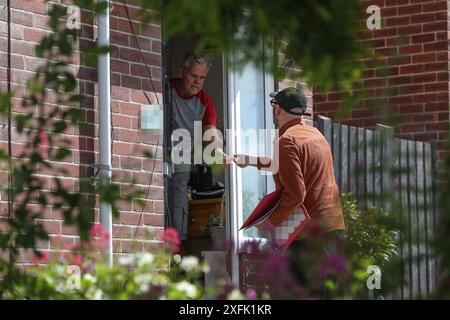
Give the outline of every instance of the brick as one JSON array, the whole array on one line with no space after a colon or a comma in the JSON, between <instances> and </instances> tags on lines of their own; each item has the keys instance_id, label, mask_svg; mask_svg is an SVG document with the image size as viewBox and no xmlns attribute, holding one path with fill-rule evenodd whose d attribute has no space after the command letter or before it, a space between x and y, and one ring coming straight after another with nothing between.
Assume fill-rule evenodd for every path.
<instances>
[{"instance_id":1,"label":"brick","mask_svg":"<svg viewBox=\"0 0 450 320\"><path fill-rule=\"evenodd\" d=\"M409 56L399 56L395 57L392 57L388 58L388 64L391 65L399 65L410 64L411 62L411 57Z\"/></svg>"},{"instance_id":2,"label":"brick","mask_svg":"<svg viewBox=\"0 0 450 320\"><path fill-rule=\"evenodd\" d=\"M448 62L438 62L434 63L431 63L425 64L425 70L426 72L435 71L443 71L448 70L449 64Z\"/></svg>"},{"instance_id":3,"label":"brick","mask_svg":"<svg viewBox=\"0 0 450 320\"><path fill-rule=\"evenodd\" d=\"M160 214L144 214L144 221L143 221L145 225L155 226L160 227L164 226L164 216Z\"/></svg>"},{"instance_id":4,"label":"brick","mask_svg":"<svg viewBox=\"0 0 450 320\"><path fill-rule=\"evenodd\" d=\"M422 72L424 69L424 65L420 64L412 64L414 65L410 65L402 66L400 68L400 73L403 74L414 74Z\"/></svg>"},{"instance_id":5,"label":"brick","mask_svg":"<svg viewBox=\"0 0 450 320\"><path fill-rule=\"evenodd\" d=\"M138 51L137 50L121 47L119 50L119 57L124 60L134 62L141 62L141 57Z\"/></svg>"},{"instance_id":6,"label":"brick","mask_svg":"<svg viewBox=\"0 0 450 320\"><path fill-rule=\"evenodd\" d=\"M412 43L419 43L430 42L435 41L435 33L427 33L429 34L424 34L413 36L412 37Z\"/></svg>"},{"instance_id":7,"label":"brick","mask_svg":"<svg viewBox=\"0 0 450 320\"><path fill-rule=\"evenodd\" d=\"M120 160L121 168L123 169L142 170L142 160L131 157L121 157Z\"/></svg>"},{"instance_id":8,"label":"brick","mask_svg":"<svg viewBox=\"0 0 450 320\"><path fill-rule=\"evenodd\" d=\"M128 88L141 90L142 88L142 81L140 78L131 76L123 75L121 77L121 83L122 87L126 87Z\"/></svg>"},{"instance_id":9,"label":"brick","mask_svg":"<svg viewBox=\"0 0 450 320\"><path fill-rule=\"evenodd\" d=\"M436 41L436 42L424 44L424 52L427 52L432 51L432 52L444 50L448 51L448 41Z\"/></svg>"},{"instance_id":10,"label":"brick","mask_svg":"<svg viewBox=\"0 0 450 320\"><path fill-rule=\"evenodd\" d=\"M23 9L28 10L26 11L40 14L46 14L47 12L46 4L44 1L40 0L27 0L25 5Z\"/></svg>"},{"instance_id":11,"label":"brick","mask_svg":"<svg viewBox=\"0 0 450 320\"><path fill-rule=\"evenodd\" d=\"M398 34L401 35L407 35L418 34L422 33L422 26L420 23L419 25L415 25L401 26L398 28Z\"/></svg>"},{"instance_id":12,"label":"brick","mask_svg":"<svg viewBox=\"0 0 450 320\"><path fill-rule=\"evenodd\" d=\"M406 125L400 125L400 129L402 133L409 132L424 132L425 130L425 126L422 124L408 124Z\"/></svg>"},{"instance_id":13,"label":"brick","mask_svg":"<svg viewBox=\"0 0 450 320\"><path fill-rule=\"evenodd\" d=\"M404 16L400 17L393 17L385 19L387 27L388 26L394 26L409 25L410 23L410 17L408 16Z\"/></svg>"},{"instance_id":14,"label":"brick","mask_svg":"<svg viewBox=\"0 0 450 320\"><path fill-rule=\"evenodd\" d=\"M414 55L412 58L412 63L414 64L419 63L434 62L436 59L436 54L434 53L423 53L425 54Z\"/></svg>"},{"instance_id":15,"label":"brick","mask_svg":"<svg viewBox=\"0 0 450 320\"><path fill-rule=\"evenodd\" d=\"M433 23L423 24L423 32L442 31L447 31L447 22L443 21L445 22L439 22Z\"/></svg>"},{"instance_id":16,"label":"brick","mask_svg":"<svg viewBox=\"0 0 450 320\"><path fill-rule=\"evenodd\" d=\"M409 84L413 81L412 80L411 76L397 76L399 77L395 77L389 78L388 82L389 86L394 85L400 85Z\"/></svg>"},{"instance_id":17,"label":"brick","mask_svg":"<svg viewBox=\"0 0 450 320\"><path fill-rule=\"evenodd\" d=\"M112 99L114 99L129 102L130 100L130 89L126 88L116 87L112 87Z\"/></svg>"},{"instance_id":18,"label":"brick","mask_svg":"<svg viewBox=\"0 0 450 320\"><path fill-rule=\"evenodd\" d=\"M161 30L160 26L155 25L151 24L153 25L143 26L142 25L141 35L144 36L149 37L153 39L161 39Z\"/></svg>"},{"instance_id":19,"label":"brick","mask_svg":"<svg viewBox=\"0 0 450 320\"><path fill-rule=\"evenodd\" d=\"M113 144L113 150L112 148L114 154L125 155L129 155L131 152L131 146L133 146L129 143L124 143L115 141Z\"/></svg>"},{"instance_id":20,"label":"brick","mask_svg":"<svg viewBox=\"0 0 450 320\"><path fill-rule=\"evenodd\" d=\"M143 218L140 213L126 212L122 212L120 215L120 220L122 224L131 225L139 225L143 223Z\"/></svg>"},{"instance_id":21,"label":"brick","mask_svg":"<svg viewBox=\"0 0 450 320\"><path fill-rule=\"evenodd\" d=\"M55 234L57 235L61 233L61 221L47 220L40 220L36 219L37 224L38 223L41 223L46 231L50 234Z\"/></svg>"},{"instance_id":22,"label":"brick","mask_svg":"<svg viewBox=\"0 0 450 320\"><path fill-rule=\"evenodd\" d=\"M130 239L132 235L132 228L127 226L123 226L113 225L113 238L119 238Z\"/></svg>"},{"instance_id":23,"label":"brick","mask_svg":"<svg viewBox=\"0 0 450 320\"><path fill-rule=\"evenodd\" d=\"M436 20L436 14L434 13L425 13L423 14L413 15L409 18L411 18L411 24L420 23L435 22Z\"/></svg>"},{"instance_id":24,"label":"brick","mask_svg":"<svg viewBox=\"0 0 450 320\"><path fill-rule=\"evenodd\" d=\"M413 98L414 103L435 102L433 101L436 101L436 94L434 93L429 93L427 94L422 94L414 95L414 100Z\"/></svg>"},{"instance_id":25,"label":"brick","mask_svg":"<svg viewBox=\"0 0 450 320\"><path fill-rule=\"evenodd\" d=\"M137 37L133 35L130 40L130 46L133 48L139 49L143 52L153 51L152 50L152 46L151 39L146 38L137 36Z\"/></svg>"},{"instance_id":26,"label":"brick","mask_svg":"<svg viewBox=\"0 0 450 320\"><path fill-rule=\"evenodd\" d=\"M116 32L118 31L111 30L110 33L110 38L111 44L119 45L124 46L129 46L130 44L130 37L128 33Z\"/></svg>"},{"instance_id":27,"label":"brick","mask_svg":"<svg viewBox=\"0 0 450 320\"><path fill-rule=\"evenodd\" d=\"M394 97L390 97L389 100L391 104L411 104L413 100L412 97L413 96L398 96Z\"/></svg>"},{"instance_id":28,"label":"brick","mask_svg":"<svg viewBox=\"0 0 450 320\"><path fill-rule=\"evenodd\" d=\"M422 5L420 4L414 4L416 5L401 6L397 8L398 15L408 15L408 16L412 14L421 13L422 11Z\"/></svg>"},{"instance_id":29,"label":"brick","mask_svg":"<svg viewBox=\"0 0 450 320\"><path fill-rule=\"evenodd\" d=\"M135 76L144 77L148 77L149 75L148 71L144 64L132 64L131 67L131 75ZM151 68L150 66L149 68Z\"/></svg>"},{"instance_id":30,"label":"brick","mask_svg":"<svg viewBox=\"0 0 450 320\"><path fill-rule=\"evenodd\" d=\"M12 23L25 26L33 26L33 15L30 13L22 11L12 9L11 12L11 19Z\"/></svg>"},{"instance_id":31,"label":"brick","mask_svg":"<svg viewBox=\"0 0 450 320\"><path fill-rule=\"evenodd\" d=\"M447 6L446 1L442 1L436 1L431 3L427 3L423 4L423 12L434 11L446 10L447 8Z\"/></svg>"},{"instance_id":32,"label":"brick","mask_svg":"<svg viewBox=\"0 0 450 320\"><path fill-rule=\"evenodd\" d=\"M129 62L123 60L115 59L111 59L111 71L116 72L118 72L124 74L129 74L130 72L130 66Z\"/></svg>"},{"instance_id":33,"label":"brick","mask_svg":"<svg viewBox=\"0 0 450 320\"><path fill-rule=\"evenodd\" d=\"M418 53L422 52L422 45L420 44L416 44L412 45L402 46L398 49L400 50L400 54L411 54Z\"/></svg>"},{"instance_id":34,"label":"brick","mask_svg":"<svg viewBox=\"0 0 450 320\"><path fill-rule=\"evenodd\" d=\"M424 111L428 112L447 111L448 111L448 103L444 102L436 102L434 103L427 103L424 108ZM448 114L446 114L446 115L448 119Z\"/></svg>"}]
</instances>

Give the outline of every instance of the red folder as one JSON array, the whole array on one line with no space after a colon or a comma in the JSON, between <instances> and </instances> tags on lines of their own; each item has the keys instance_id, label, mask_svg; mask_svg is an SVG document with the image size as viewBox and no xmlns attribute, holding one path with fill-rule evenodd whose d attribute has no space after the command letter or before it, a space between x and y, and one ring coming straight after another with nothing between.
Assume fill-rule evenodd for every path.
<instances>
[{"instance_id":1,"label":"red folder","mask_svg":"<svg viewBox=\"0 0 450 320\"><path fill-rule=\"evenodd\" d=\"M274 228L274 241L283 249L287 249L293 240L294 241L310 220L310 216L303 204L293 212L279 225ZM249 228L257 225L269 218L281 201L282 189L278 189L273 192L266 195L263 198L250 215L241 227L240 230Z\"/></svg>"}]
</instances>

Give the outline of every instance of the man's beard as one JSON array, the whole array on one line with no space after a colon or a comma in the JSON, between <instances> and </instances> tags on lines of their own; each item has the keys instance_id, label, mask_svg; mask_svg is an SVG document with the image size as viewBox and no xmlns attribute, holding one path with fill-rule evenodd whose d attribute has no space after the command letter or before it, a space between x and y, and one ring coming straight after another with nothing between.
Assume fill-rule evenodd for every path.
<instances>
[{"instance_id":1,"label":"man's beard","mask_svg":"<svg viewBox=\"0 0 450 320\"><path fill-rule=\"evenodd\" d=\"M279 128L277 119L276 118L275 112L275 108L273 108L273 122L276 129L277 129Z\"/></svg>"}]
</instances>

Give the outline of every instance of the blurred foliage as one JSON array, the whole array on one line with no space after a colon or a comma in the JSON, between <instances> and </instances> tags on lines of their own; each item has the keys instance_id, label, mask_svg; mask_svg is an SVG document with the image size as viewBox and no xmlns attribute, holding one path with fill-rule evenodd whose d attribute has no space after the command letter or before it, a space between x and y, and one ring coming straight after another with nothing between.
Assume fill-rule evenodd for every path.
<instances>
[{"instance_id":1,"label":"blurred foliage","mask_svg":"<svg viewBox=\"0 0 450 320\"><path fill-rule=\"evenodd\" d=\"M13 134L25 140L27 144L11 157L4 152L0 153L0 158L8 168L12 187L7 188L11 207L8 217L6 231L0 233L0 250L8 250L9 254L8 262L0 259L1 270L4 275L1 284L5 291L16 286L16 282L27 277L14 267L21 249L32 249L37 255L41 254L37 248L39 241L45 241L50 238L42 219L50 208L55 215L59 211L64 218L64 224L76 226L81 239L87 241L89 228L94 220L94 212L96 200L111 204L113 215L118 217L117 201L129 201L141 195L140 191L123 194L118 186L103 180L94 187L88 178L89 172L80 170L79 189L68 188L60 178L72 175L64 161L72 162L71 143L64 135L71 128L85 128L89 126L86 114L78 105L85 99L78 91L78 85L72 64L73 53L77 50L79 30L66 27L67 7L52 3L49 7L49 25L51 32L47 33L36 47L36 56L42 59L34 74L26 83L26 92L21 101L20 107L16 106L12 113L12 107L14 92L0 92L0 112L11 120ZM75 4L83 4L85 8L94 12L106 6L90 1L76 1ZM110 48L88 49L80 48L81 57L89 52L96 55ZM51 173L52 177L48 178L41 174Z\"/></svg>"},{"instance_id":2,"label":"blurred foliage","mask_svg":"<svg viewBox=\"0 0 450 320\"><path fill-rule=\"evenodd\" d=\"M0 299L28 299L65 300L69 299L88 300L158 299L207 299L216 298L220 295L225 294L222 298L245 298L238 290L230 291L227 287L205 288L202 284L202 279L205 273L209 272L209 268L196 257L188 256L173 255L172 243L166 242L152 252L138 252L120 257L113 267L109 267L101 254L109 237L99 224L91 227L90 240L84 243L82 247L74 247L68 253L66 247L66 253L63 260L43 256L35 258L35 265L30 268L26 277L18 272L14 288L4 288L0 281Z\"/></svg>"},{"instance_id":3,"label":"blurred foliage","mask_svg":"<svg viewBox=\"0 0 450 320\"><path fill-rule=\"evenodd\" d=\"M286 67L301 68L300 77L304 80L326 90L337 87L350 92L355 80L360 78L363 67L361 59L368 55L361 41L357 41L360 31L364 30L366 17L358 0L339 1L325 0L308 0L292 1L288 0L270 1L240 0L194 0L188 1L138 0L143 9L144 22L162 22L165 37L168 39L174 36L200 34L197 50L213 49L232 54L237 48L241 54L233 57L237 69L249 61L262 67L263 61L272 56L271 52L277 51L284 56L281 60L281 64L274 63L274 72L281 75L286 72ZM260 44L264 40L264 49Z\"/></svg>"},{"instance_id":4,"label":"blurred foliage","mask_svg":"<svg viewBox=\"0 0 450 320\"><path fill-rule=\"evenodd\" d=\"M383 268L394 256L398 255L398 245L399 233L397 219L391 214L379 208L372 207L365 211L361 211L358 207L357 201L353 198L351 193L345 193L341 195L341 202L347 229L346 232L346 242L345 251L357 256L370 259L373 264Z\"/></svg>"},{"instance_id":5,"label":"blurred foliage","mask_svg":"<svg viewBox=\"0 0 450 320\"><path fill-rule=\"evenodd\" d=\"M342 249L349 263L354 270L354 277L365 283L357 290L352 293L361 298L380 296L390 294L401 285L401 267L396 259L399 253L400 242L399 241L401 230L398 219L395 215L380 208L375 207L371 207L366 210L359 209L357 201L351 193L343 193L341 196L341 203L346 225L346 239ZM368 292L365 281L369 275L367 269L371 265L376 266L380 268L382 281L381 288L376 290L371 294Z\"/></svg>"}]
</instances>

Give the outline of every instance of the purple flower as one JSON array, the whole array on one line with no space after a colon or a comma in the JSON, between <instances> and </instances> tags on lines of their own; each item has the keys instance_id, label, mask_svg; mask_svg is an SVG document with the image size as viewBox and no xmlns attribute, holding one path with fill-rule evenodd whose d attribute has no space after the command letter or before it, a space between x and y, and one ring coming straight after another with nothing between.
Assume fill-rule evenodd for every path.
<instances>
[{"instance_id":1,"label":"purple flower","mask_svg":"<svg viewBox=\"0 0 450 320\"><path fill-rule=\"evenodd\" d=\"M332 253L324 257L320 264L319 276L321 279L325 279L327 275L331 272L336 272L343 275L344 276L348 274L348 266L346 260L344 256L338 253Z\"/></svg>"},{"instance_id":2,"label":"purple flower","mask_svg":"<svg viewBox=\"0 0 450 320\"><path fill-rule=\"evenodd\" d=\"M252 288L248 288L246 292L246 296L248 300L255 300L257 299L257 295L256 291Z\"/></svg>"},{"instance_id":3,"label":"purple flower","mask_svg":"<svg viewBox=\"0 0 450 320\"><path fill-rule=\"evenodd\" d=\"M287 273L289 272L289 268L287 260L282 256L277 254L273 254L266 260L263 267L263 271L266 276L279 276L280 274Z\"/></svg>"}]
</instances>

